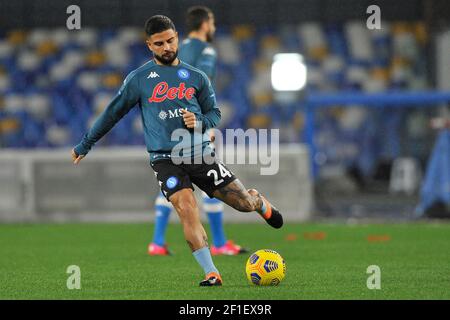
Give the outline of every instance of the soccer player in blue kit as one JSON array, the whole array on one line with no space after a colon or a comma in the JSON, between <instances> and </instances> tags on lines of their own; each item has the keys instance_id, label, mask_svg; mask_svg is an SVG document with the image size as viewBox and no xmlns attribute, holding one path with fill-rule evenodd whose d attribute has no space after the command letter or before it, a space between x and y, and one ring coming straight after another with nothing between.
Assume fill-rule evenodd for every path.
<instances>
[{"instance_id":1,"label":"soccer player in blue kit","mask_svg":"<svg viewBox=\"0 0 450 320\"><path fill-rule=\"evenodd\" d=\"M179 50L179 59L203 71L209 77L214 87L214 81L216 70L217 55L215 49L209 44L212 42L215 31L215 25L214 16L211 10L204 6L193 6L187 10L186 23L188 34L188 38L181 43ZM231 240L227 240L224 229L223 222L223 203L215 198L209 198L207 194L203 191L202 195L203 201L203 209L207 214L208 219L211 229L212 238L211 255L235 255L247 252L247 250L236 244ZM165 235L170 215L172 211L173 207L161 192L156 199L155 204L155 225L152 243L148 245L148 253L151 255L169 255L170 253L165 240ZM210 134L211 141L213 141L213 130Z\"/></svg>"},{"instance_id":2,"label":"soccer player in blue kit","mask_svg":"<svg viewBox=\"0 0 450 320\"><path fill-rule=\"evenodd\" d=\"M72 150L72 160L74 164L79 164L96 142L100 139L126 114L138 104L143 124L145 141L150 157L150 165L154 171L162 192L178 213L185 237L195 259L204 271L205 279L200 282L200 286L222 286L222 277L213 262L207 239L207 235L200 220L199 210L193 191L193 183L207 193L210 198L215 197L241 212L257 212L272 228L281 228L283 224L282 215L270 202L255 189L246 189L230 170L215 156L215 152L206 130L217 126L221 117L212 86L205 73L185 63L178 58L178 34L172 21L167 16L157 15L148 19L145 24L146 44L153 53L153 59L130 73L116 95L82 139ZM171 138L173 132L178 129L186 132L191 141L190 148L184 148L182 153L172 152L179 146L179 141ZM194 139L200 128L203 139Z\"/></svg>"}]
</instances>

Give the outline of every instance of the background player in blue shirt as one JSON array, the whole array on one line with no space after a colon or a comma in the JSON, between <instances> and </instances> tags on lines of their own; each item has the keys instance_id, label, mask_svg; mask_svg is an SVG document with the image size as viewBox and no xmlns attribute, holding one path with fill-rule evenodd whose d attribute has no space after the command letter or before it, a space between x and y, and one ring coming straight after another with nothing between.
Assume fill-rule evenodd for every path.
<instances>
[{"instance_id":1,"label":"background player in blue shirt","mask_svg":"<svg viewBox=\"0 0 450 320\"><path fill-rule=\"evenodd\" d=\"M214 85L217 57L216 50L209 44L212 42L215 31L215 24L213 12L209 8L202 6L194 6L188 9L186 19L186 23L188 34L188 38L181 43L179 50L179 57L182 61L195 67L203 71ZM223 223L223 203L215 198L210 198L203 191L203 209L207 214L208 219L211 229L213 244L211 248L212 255L235 255L247 252L247 250L227 239L225 233ZM152 242L148 247L148 253L151 255L166 255L170 254L169 250L165 241L165 235L169 219L173 206L166 199L162 193L155 200L155 222L154 233ZM210 134L211 140L214 141L213 132L211 129Z\"/></svg>"},{"instance_id":2,"label":"background player in blue shirt","mask_svg":"<svg viewBox=\"0 0 450 320\"><path fill-rule=\"evenodd\" d=\"M200 220L199 211L194 194L194 184L207 193L210 198L215 197L241 212L257 212L272 228L282 228L283 218L277 209L255 189L246 189L236 176L216 157L208 135L207 130L218 125L221 115L216 103L215 93L209 80L205 73L183 62L178 59L178 34L172 21L166 16L156 15L147 20L145 27L147 36L146 43L153 54L154 58L128 75L118 93L98 118L79 144L72 149L72 159L75 164L79 164L96 142L106 134L125 114L138 104L143 124L146 146L150 156L150 163L163 194L172 204L178 213L185 237L195 259L202 268L206 278L200 282L200 286L222 286L222 278L212 259L208 243L207 235ZM181 141L174 141L171 134L176 130L182 130L187 136L189 141L182 153L173 153ZM197 135L203 136L203 139L196 139Z\"/></svg>"}]
</instances>

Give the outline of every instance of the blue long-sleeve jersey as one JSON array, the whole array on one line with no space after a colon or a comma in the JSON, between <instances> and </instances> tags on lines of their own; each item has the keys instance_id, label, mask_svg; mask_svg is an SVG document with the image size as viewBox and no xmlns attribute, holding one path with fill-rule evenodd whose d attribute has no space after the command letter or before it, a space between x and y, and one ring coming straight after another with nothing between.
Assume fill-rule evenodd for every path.
<instances>
[{"instance_id":1,"label":"blue long-sleeve jersey","mask_svg":"<svg viewBox=\"0 0 450 320\"><path fill-rule=\"evenodd\" d=\"M215 49L208 43L195 38L186 38L181 44L179 50L179 58L183 61L203 71L209 78L214 84L216 73L217 54Z\"/></svg>"},{"instance_id":2,"label":"blue long-sleeve jersey","mask_svg":"<svg viewBox=\"0 0 450 320\"><path fill-rule=\"evenodd\" d=\"M202 127L202 133L196 132L192 129L188 131L191 136L191 145L190 152L185 152L182 157L197 156L199 152L205 153L204 149L209 147L210 141L205 131L216 126L219 122L221 117L220 111L217 106L215 94L210 81L204 72L181 61L175 66L158 65L152 60L128 74L123 84L114 98L95 122L91 129L85 134L82 140L74 149L78 155L86 155L95 143L107 133L117 122L135 106L139 106L144 129L145 141L151 162L170 156L172 149L180 143L180 137L172 140L172 133L177 129L186 129L180 109L185 109L196 114L197 120Z\"/></svg>"}]
</instances>

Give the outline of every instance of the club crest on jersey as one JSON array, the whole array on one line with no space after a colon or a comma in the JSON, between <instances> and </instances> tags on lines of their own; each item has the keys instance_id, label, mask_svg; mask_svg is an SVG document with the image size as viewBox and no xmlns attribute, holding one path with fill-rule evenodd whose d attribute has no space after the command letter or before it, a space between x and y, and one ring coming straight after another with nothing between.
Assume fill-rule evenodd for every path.
<instances>
[{"instance_id":1,"label":"club crest on jersey","mask_svg":"<svg viewBox=\"0 0 450 320\"><path fill-rule=\"evenodd\" d=\"M188 70L186 69L179 69L177 73L178 73L178 76L182 79L188 79L190 76L190 74Z\"/></svg>"},{"instance_id":2,"label":"club crest on jersey","mask_svg":"<svg viewBox=\"0 0 450 320\"><path fill-rule=\"evenodd\" d=\"M191 87L186 89L185 83L181 82L178 87L169 87L168 82L159 82L154 88L151 97L147 99L150 103L155 102L159 103L165 101L166 99L173 100L178 99L180 100L186 98L187 100L191 100L195 93L195 88Z\"/></svg>"}]
</instances>

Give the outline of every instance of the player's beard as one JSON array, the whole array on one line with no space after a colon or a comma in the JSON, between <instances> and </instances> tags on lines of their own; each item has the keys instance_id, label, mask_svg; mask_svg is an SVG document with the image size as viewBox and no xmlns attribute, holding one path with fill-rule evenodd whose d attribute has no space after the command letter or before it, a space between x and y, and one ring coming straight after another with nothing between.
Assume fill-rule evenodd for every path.
<instances>
[{"instance_id":1,"label":"player's beard","mask_svg":"<svg viewBox=\"0 0 450 320\"><path fill-rule=\"evenodd\" d=\"M163 54L162 56L157 56L159 55L154 54L155 59L159 61L161 63L165 65L171 65L178 55L178 49L177 51Z\"/></svg>"}]
</instances>

